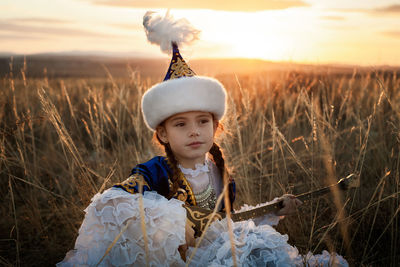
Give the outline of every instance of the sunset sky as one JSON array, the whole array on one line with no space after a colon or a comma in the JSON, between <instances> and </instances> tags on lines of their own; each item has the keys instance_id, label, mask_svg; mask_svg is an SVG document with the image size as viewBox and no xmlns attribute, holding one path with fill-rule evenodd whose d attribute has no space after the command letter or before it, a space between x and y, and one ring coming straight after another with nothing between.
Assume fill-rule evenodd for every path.
<instances>
[{"instance_id":1,"label":"sunset sky","mask_svg":"<svg viewBox=\"0 0 400 267\"><path fill-rule=\"evenodd\" d=\"M169 7L170 13L176 18L187 18L201 33L201 39L190 47L182 48L184 57L188 59L221 57L228 58L255 58L268 60L323 64L328 63L357 64L368 66L385 65L400 65L400 1L384 0L259 0L236 1L202 0L197 1L173 0L167 1L150 0L0 0L0 53L5 52L24 54L51 52L69 52L73 51L147 57L165 57L157 46L148 43L142 26L142 18L146 11L152 10L164 15Z\"/></svg>"}]
</instances>

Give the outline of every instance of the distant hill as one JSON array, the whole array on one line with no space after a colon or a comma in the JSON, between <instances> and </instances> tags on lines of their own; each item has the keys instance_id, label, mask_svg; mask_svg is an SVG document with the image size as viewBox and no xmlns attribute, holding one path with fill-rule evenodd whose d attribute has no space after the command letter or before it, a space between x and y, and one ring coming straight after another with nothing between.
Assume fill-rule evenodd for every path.
<instances>
[{"instance_id":1,"label":"distant hill","mask_svg":"<svg viewBox=\"0 0 400 267\"><path fill-rule=\"evenodd\" d=\"M7 52L0 52L0 58L5 57L15 56L16 54L15 53Z\"/></svg>"},{"instance_id":2,"label":"distant hill","mask_svg":"<svg viewBox=\"0 0 400 267\"><path fill-rule=\"evenodd\" d=\"M26 76L32 78L42 78L46 76L49 78L89 78L106 77L108 72L115 78L129 77L130 73L129 68L139 71L147 76L157 75L158 72L161 73L164 65L168 64L166 60L158 59L132 59L92 56L66 55L55 55L41 54L43 55L16 56L0 57L0 77L10 74L10 65L14 75L20 75L21 69L25 68Z\"/></svg>"},{"instance_id":3,"label":"distant hill","mask_svg":"<svg viewBox=\"0 0 400 267\"><path fill-rule=\"evenodd\" d=\"M25 68L25 73L28 78L41 78L45 77L52 78L96 78L107 77L110 73L113 78L126 78L130 76L133 71L137 71L144 77L160 80L164 77L169 64L169 58L131 58L120 56L116 57L91 55L67 54L43 54L23 56L17 55L4 55L0 54L0 78L6 77L11 71L16 78L21 74L21 69ZM355 66L341 65L310 65L291 63L278 63L255 59L196 59L189 62L192 69L199 75L206 75L210 76L227 75L243 75L251 73L273 72L291 69L290 70L302 72L313 72L346 73L352 75ZM389 67L378 67L391 71L396 69ZM373 68L358 68L358 69L370 71Z\"/></svg>"}]
</instances>

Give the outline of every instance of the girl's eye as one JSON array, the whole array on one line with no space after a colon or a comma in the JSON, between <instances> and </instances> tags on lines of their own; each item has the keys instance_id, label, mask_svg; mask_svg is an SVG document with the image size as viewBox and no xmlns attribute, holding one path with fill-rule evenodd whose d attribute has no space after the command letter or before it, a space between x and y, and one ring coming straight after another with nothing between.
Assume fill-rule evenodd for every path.
<instances>
[{"instance_id":1,"label":"girl's eye","mask_svg":"<svg viewBox=\"0 0 400 267\"><path fill-rule=\"evenodd\" d=\"M185 124L182 122L178 123L176 123L175 126L178 127L183 127Z\"/></svg>"},{"instance_id":2,"label":"girl's eye","mask_svg":"<svg viewBox=\"0 0 400 267\"><path fill-rule=\"evenodd\" d=\"M202 119L200 122L203 124L207 123L210 121L207 119Z\"/></svg>"}]
</instances>

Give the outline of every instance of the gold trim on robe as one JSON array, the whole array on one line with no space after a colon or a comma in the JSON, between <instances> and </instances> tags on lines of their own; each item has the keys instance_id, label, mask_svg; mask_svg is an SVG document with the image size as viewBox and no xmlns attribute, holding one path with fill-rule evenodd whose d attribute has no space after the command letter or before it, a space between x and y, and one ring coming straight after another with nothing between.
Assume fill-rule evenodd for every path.
<instances>
[{"instance_id":1,"label":"gold trim on robe","mask_svg":"<svg viewBox=\"0 0 400 267\"><path fill-rule=\"evenodd\" d=\"M185 202L190 205L196 206L197 205L196 201L195 196L189 183L186 178L182 172L180 172L178 177L182 182L182 183L185 188L182 188L188 192L188 198L191 202L190 204L190 202L186 200Z\"/></svg>"},{"instance_id":2,"label":"gold trim on robe","mask_svg":"<svg viewBox=\"0 0 400 267\"><path fill-rule=\"evenodd\" d=\"M182 185L182 188L179 188L177 192L175 193L174 197L184 202L189 205L195 206L197 205L195 197L191 187L189 183L184 175L180 170L178 176L178 181L180 181ZM168 159L166 159L169 166L172 171L172 167L171 164ZM172 183L170 180L170 190L172 186Z\"/></svg>"},{"instance_id":3,"label":"gold trim on robe","mask_svg":"<svg viewBox=\"0 0 400 267\"><path fill-rule=\"evenodd\" d=\"M146 186L150 189L152 189L150 187L142 175L141 175L137 173L135 174L133 174L127 178L127 179L120 183L116 183L115 185L121 187L127 191L128 192L134 194L134 193L138 193L139 187L140 189L140 185L142 182L143 187ZM137 189L135 188L137 185Z\"/></svg>"}]
</instances>

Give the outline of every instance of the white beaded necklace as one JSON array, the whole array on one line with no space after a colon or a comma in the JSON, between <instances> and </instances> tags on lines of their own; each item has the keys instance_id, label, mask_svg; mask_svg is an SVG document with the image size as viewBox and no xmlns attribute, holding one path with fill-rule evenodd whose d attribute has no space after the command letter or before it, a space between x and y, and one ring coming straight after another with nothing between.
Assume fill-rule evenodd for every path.
<instances>
[{"instance_id":1,"label":"white beaded necklace","mask_svg":"<svg viewBox=\"0 0 400 267\"><path fill-rule=\"evenodd\" d=\"M204 208L210 209L214 209L216 201L216 198L215 191L212 184L212 172L210 168L211 161L207 160L206 160L205 164L201 165L202 164L197 164L195 170L183 168L181 165L178 165L181 170L186 177L187 179L189 175L192 179L193 178L203 173L207 173L208 178L208 182L205 188L199 192L195 193L194 194L196 200L197 206ZM190 183L190 179L188 179L189 181Z\"/></svg>"},{"instance_id":2,"label":"white beaded necklace","mask_svg":"<svg viewBox=\"0 0 400 267\"><path fill-rule=\"evenodd\" d=\"M198 206L204 208L210 209L211 210L215 208L216 198L215 192L211 182L210 176L212 175L210 171L209 178L209 182L207 188L201 192L197 194L194 194Z\"/></svg>"}]
</instances>

